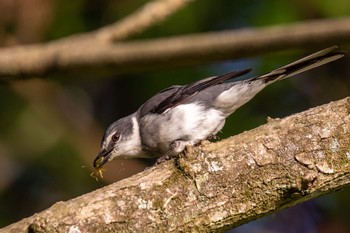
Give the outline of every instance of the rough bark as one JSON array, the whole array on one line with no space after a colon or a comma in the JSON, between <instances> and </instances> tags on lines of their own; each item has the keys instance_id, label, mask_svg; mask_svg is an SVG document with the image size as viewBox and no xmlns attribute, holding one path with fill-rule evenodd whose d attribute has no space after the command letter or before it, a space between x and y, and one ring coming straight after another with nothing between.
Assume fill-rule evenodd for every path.
<instances>
[{"instance_id":1,"label":"rough bark","mask_svg":"<svg viewBox=\"0 0 350 233\"><path fill-rule=\"evenodd\" d=\"M257 128L215 143L206 143L189 151L186 155L159 165L129 178L68 201L57 203L48 209L2 229L2 232L79 232L205 232L220 231L237 226L273 212L342 188L350 183L350 97L321 106L281 119L272 119L266 124Z\"/></svg>"},{"instance_id":2,"label":"rough bark","mask_svg":"<svg viewBox=\"0 0 350 233\"><path fill-rule=\"evenodd\" d=\"M69 37L45 44L20 46L0 49L0 79L7 80L40 76L55 75L55 77L62 77L62 71L66 74L75 74L80 77L87 77L93 74L95 78L102 75L138 72L176 66L200 64L231 59L247 57L285 49L318 47L339 44L350 41L350 18L323 20L305 22L288 25L273 26L259 29L246 29L181 36L169 38L117 43L106 42L106 38L114 38L112 33L109 37L104 34L102 29L95 33L88 33Z\"/></svg>"}]
</instances>

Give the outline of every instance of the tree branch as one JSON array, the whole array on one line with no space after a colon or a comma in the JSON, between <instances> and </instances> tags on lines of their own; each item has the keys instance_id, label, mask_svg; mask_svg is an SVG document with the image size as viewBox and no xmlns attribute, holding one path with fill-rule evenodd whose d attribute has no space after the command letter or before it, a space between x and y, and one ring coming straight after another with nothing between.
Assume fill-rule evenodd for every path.
<instances>
[{"instance_id":1,"label":"tree branch","mask_svg":"<svg viewBox=\"0 0 350 233\"><path fill-rule=\"evenodd\" d=\"M25 78L35 76L44 76L52 73L57 74L58 71L65 72L78 72L79 76L97 76L102 74L139 72L149 70L182 65L191 65L223 60L246 57L285 49L336 44L350 41L350 18L332 20L322 20L299 23L291 25L275 26L258 29L246 29L231 31L217 32L145 41L123 42L113 44L109 43L102 43L90 34L75 36L45 44L22 46L0 49L0 78L7 79Z\"/></svg>"},{"instance_id":2,"label":"tree branch","mask_svg":"<svg viewBox=\"0 0 350 233\"><path fill-rule=\"evenodd\" d=\"M178 232L186 232L193 230L200 232L218 231L237 226L273 212L342 188L350 183L350 97L282 119L275 119L260 127L216 143L207 143L195 148L184 157L169 161L126 179L66 202L59 202L46 210L2 229L5 232L40 232L153 232L157 231Z\"/></svg>"},{"instance_id":3,"label":"tree branch","mask_svg":"<svg viewBox=\"0 0 350 233\"><path fill-rule=\"evenodd\" d=\"M96 39L102 41L111 42L128 38L138 33L143 31L152 26L160 23L184 6L194 0L157 0L148 3L137 11L129 16L113 24L104 27L94 32Z\"/></svg>"}]
</instances>

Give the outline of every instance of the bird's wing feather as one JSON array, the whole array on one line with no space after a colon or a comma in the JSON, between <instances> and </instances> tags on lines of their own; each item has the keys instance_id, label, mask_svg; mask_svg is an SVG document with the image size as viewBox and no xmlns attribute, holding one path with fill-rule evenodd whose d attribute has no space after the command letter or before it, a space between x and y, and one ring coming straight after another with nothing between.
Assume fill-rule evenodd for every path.
<instances>
[{"instance_id":1,"label":"bird's wing feather","mask_svg":"<svg viewBox=\"0 0 350 233\"><path fill-rule=\"evenodd\" d=\"M244 69L246 70L236 71L230 72L220 76L217 76L204 79L198 81L184 86L174 86L166 89L160 92L154 96L143 105L140 109L140 115L141 117L149 113L156 114L161 114L174 107L185 102L190 98L197 94L199 92L209 87L222 83L227 80L236 78L241 76L251 71L251 69Z\"/></svg>"},{"instance_id":2,"label":"bird's wing feather","mask_svg":"<svg viewBox=\"0 0 350 233\"><path fill-rule=\"evenodd\" d=\"M142 117L149 113L153 111L154 107L155 109L156 107L170 96L174 94L179 89L183 87L179 85L174 85L176 86L172 86L161 91L155 95L146 102L139 108L138 112L140 117Z\"/></svg>"},{"instance_id":3,"label":"bird's wing feather","mask_svg":"<svg viewBox=\"0 0 350 233\"><path fill-rule=\"evenodd\" d=\"M209 93L203 93L202 91L210 87L213 88L218 85L223 83L228 80L234 79L250 72L251 68L239 71L234 71L221 75L200 80L184 86L173 86L162 91L155 95L142 106L139 111L141 117L149 113L156 114L161 114L180 104L184 103L201 91L203 99ZM338 47L337 46L333 46L315 53L272 71L264 75L241 81L233 82L226 86L226 85L218 87L221 91L224 91L220 89L226 89L234 85L237 85L245 83L250 83L258 80L262 80L268 84L300 73L340 58L345 54L343 52L337 51Z\"/></svg>"}]
</instances>

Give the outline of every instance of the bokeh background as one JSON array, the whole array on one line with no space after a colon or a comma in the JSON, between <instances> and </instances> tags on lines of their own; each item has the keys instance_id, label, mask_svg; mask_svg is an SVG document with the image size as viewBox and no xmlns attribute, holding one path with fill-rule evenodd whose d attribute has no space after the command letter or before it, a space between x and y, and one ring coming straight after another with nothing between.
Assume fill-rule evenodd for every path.
<instances>
[{"instance_id":1,"label":"bokeh background","mask_svg":"<svg viewBox=\"0 0 350 233\"><path fill-rule=\"evenodd\" d=\"M182 84L235 69L254 67L253 75L258 75L320 49L311 47L309 51L285 51L248 59L220 62L213 64L155 71L144 73L93 78L77 74L44 79L40 78L11 82L0 83L0 228L47 208L58 201L68 200L141 171L153 162L145 160L116 161L108 164L104 179L98 182L90 176L92 162L99 149L101 138L106 127L116 119L131 113L148 98L160 90L174 84ZM195 1L179 11L163 23L153 27L132 39L152 38L249 27L259 27L297 22L315 19L350 16L350 0L296 0L292 1L270 0L265 1L221 0L201 0ZM148 1L141 0L0 0L0 46L4 47L49 41L74 34L93 30L127 16ZM254 99L235 113L228 121L220 137L224 138L258 126L265 123L267 117L282 117L350 95L349 57L346 57L338 61L268 87ZM332 232L337 233L350 232L350 210L349 189L343 190L302 204L234 229L232 232L300 232ZM342 48L349 48L349 44L342 44Z\"/></svg>"}]
</instances>

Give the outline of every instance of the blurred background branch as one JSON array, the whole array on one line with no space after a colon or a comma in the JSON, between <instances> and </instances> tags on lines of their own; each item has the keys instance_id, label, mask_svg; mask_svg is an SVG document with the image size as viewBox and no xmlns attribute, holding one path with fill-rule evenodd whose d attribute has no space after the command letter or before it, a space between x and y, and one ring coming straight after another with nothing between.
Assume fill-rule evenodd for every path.
<instances>
[{"instance_id":1,"label":"blurred background branch","mask_svg":"<svg viewBox=\"0 0 350 233\"><path fill-rule=\"evenodd\" d=\"M8 48L0 49L0 77L8 79L23 78L38 76L46 76L53 72L57 77L57 73L70 71L96 77L100 74L107 75L112 73L116 74L141 72L172 67L177 67L181 65L194 65L253 56L289 49L316 47L342 43L350 41L350 18L323 20L299 23L292 25L285 25L275 26L258 29L246 29L222 32L215 32L198 35L189 35L172 38L157 39L110 44L101 44L94 40L90 40L86 37L76 37L72 40L57 41L41 45L31 45Z\"/></svg>"}]
</instances>

